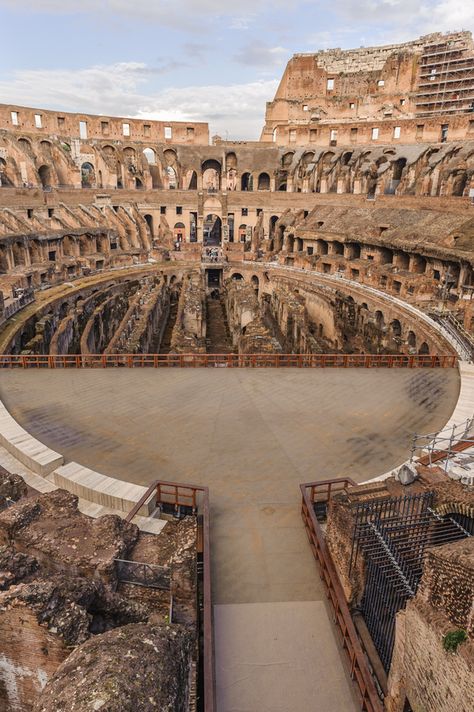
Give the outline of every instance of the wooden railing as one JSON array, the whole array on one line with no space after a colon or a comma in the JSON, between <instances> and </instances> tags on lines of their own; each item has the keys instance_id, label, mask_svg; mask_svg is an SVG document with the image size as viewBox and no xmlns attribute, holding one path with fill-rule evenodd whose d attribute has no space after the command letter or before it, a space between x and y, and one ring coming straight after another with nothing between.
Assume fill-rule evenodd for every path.
<instances>
[{"instance_id":1,"label":"wooden railing","mask_svg":"<svg viewBox=\"0 0 474 712\"><path fill-rule=\"evenodd\" d=\"M334 612L334 619L342 638L342 645L348 657L350 674L355 684L362 710L366 712L383 712L384 707L369 666L367 657L353 622L340 580L327 547L323 531L314 511L314 506L322 505L326 506L333 494L355 484L351 479L347 478L338 479L304 484L300 486L302 497L302 508L301 513L312 551L319 568L321 578L325 586L328 599Z\"/></svg>"},{"instance_id":2,"label":"wooden railing","mask_svg":"<svg viewBox=\"0 0 474 712\"><path fill-rule=\"evenodd\" d=\"M198 520L198 531L197 552L202 554L203 566L203 628L202 632L203 646L203 678L204 702L202 709L206 712L216 712L215 683L215 668L213 622L211 577L210 532L210 515L209 492L207 487L156 480L149 487L147 491L126 517L127 521L132 521L144 505L153 499L157 507L173 508L178 514L181 507L186 511L196 515Z\"/></svg>"},{"instance_id":3,"label":"wooden railing","mask_svg":"<svg viewBox=\"0 0 474 712\"><path fill-rule=\"evenodd\" d=\"M412 355L354 354L212 354L190 353L192 354L82 354L52 355L34 354L22 355L10 354L0 355L0 368L106 368L117 367L134 368L149 367L153 368L170 367L183 368L187 367L272 368L288 367L305 368L431 368L439 367L446 368L456 367L458 357L452 354L444 355Z\"/></svg>"}]
</instances>

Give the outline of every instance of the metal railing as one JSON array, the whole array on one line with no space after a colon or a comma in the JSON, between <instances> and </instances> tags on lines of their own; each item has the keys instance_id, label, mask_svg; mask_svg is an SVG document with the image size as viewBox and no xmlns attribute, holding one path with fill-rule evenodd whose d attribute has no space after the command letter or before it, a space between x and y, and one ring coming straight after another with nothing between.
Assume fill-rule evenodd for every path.
<instances>
[{"instance_id":1,"label":"metal railing","mask_svg":"<svg viewBox=\"0 0 474 712\"><path fill-rule=\"evenodd\" d=\"M170 568L151 564L120 559L115 559L117 577L120 582L135 585L162 590L169 591L171 586Z\"/></svg>"},{"instance_id":2,"label":"metal railing","mask_svg":"<svg viewBox=\"0 0 474 712\"><path fill-rule=\"evenodd\" d=\"M166 367L183 367L278 368L282 367L301 368L450 368L457 366L457 355L444 355L336 354L205 354L198 353L179 354L76 354L57 355L39 354L8 354L0 355L0 368L99 368L122 367L130 368L151 367L155 368Z\"/></svg>"},{"instance_id":3,"label":"metal railing","mask_svg":"<svg viewBox=\"0 0 474 712\"><path fill-rule=\"evenodd\" d=\"M157 507L161 509L172 510L179 516L182 511L197 515L198 530L197 541L197 552L202 558L202 598L203 602L202 623L202 637L203 641L202 662L202 671L204 696L203 707L204 712L216 712L215 683L215 668L212 601L211 575L210 538L210 515L209 492L207 487L156 480L149 487L144 495L127 516L126 520L131 522L145 504L151 500L155 501Z\"/></svg>"},{"instance_id":4,"label":"metal railing","mask_svg":"<svg viewBox=\"0 0 474 712\"><path fill-rule=\"evenodd\" d=\"M390 668L395 640L397 614L416 593L423 573L426 553L433 547L440 546L469 537L470 533L448 515L443 517L433 509L434 492L424 492L396 497L387 497L356 503L352 510L354 525L351 557L349 571L354 567L359 553L363 557L365 568L364 592L361 601L361 612L381 661L387 674Z\"/></svg>"},{"instance_id":5,"label":"metal railing","mask_svg":"<svg viewBox=\"0 0 474 712\"><path fill-rule=\"evenodd\" d=\"M474 358L474 336L468 332L460 322L456 318L452 312L440 309L432 309L429 314L454 338L459 342L459 347L464 353L464 359L471 362Z\"/></svg>"},{"instance_id":6,"label":"metal railing","mask_svg":"<svg viewBox=\"0 0 474 712\"><path fill-rule=\"evenodd\" d=\"M449 428L445 428L435 433L423 434L417 434L413 435L410 462L430 466L444 460L444 469L447 471L450 459L455 456L459 455L468 450L474 446L474 416L458 425L454 424Z\"/></svg>"},{"instance_id":7,"label":"metal railing","mask_svg":"<svg viewBox=\"0 0 474 712\"><path fill-rule=\"evenodd\" d=\"M334 612L334 620L342 638L342 644L349 660L351 677L355 684L362 710L366 712L383 712L383 704L373 677L365 650L354 625L340 580L327 547L322 528L316 516L315 509L322 506L326 507L333 494L356 484L351 479L346 478L304 484L300 486L302 497L302 506L301 513L312 551L315 559L319 566L321 578L325 586L328 599Z\"/></svg>"},{"instance_id":8,"label":"metal railing","mask_svg":"<svg viewBox=\"0 0 474 712\"><path fill-rule=\"evenodd\" d=\"M16 299L10 304L7 305L4 310L0 317L0 324L2 324L22 309L35 301L34 291L31 289L26 291L22 296Z\"/></svg>"}]
</instances>

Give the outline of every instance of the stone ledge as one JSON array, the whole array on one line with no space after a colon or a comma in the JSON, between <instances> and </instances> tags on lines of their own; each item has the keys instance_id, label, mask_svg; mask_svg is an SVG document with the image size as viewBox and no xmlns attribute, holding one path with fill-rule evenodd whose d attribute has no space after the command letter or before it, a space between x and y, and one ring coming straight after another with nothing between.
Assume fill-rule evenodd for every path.
<instances>
[{"instance_id":1,"label":"stone ledge","mask_svg":"<svg viewBox=\"0 0 474 712\"><path fill-rule=\"evenodd\" d=\"M109 477L74 462L71 462L54 470L50 478L56 486L67 490L75 494L80 498L107 508L127 512L131 511L147 491L146 487ZM139 514L143 516L150 516L157 506L153 497L149 502L140 509Z\"/></svg>"},{"instance_id":2,"label":"stone ledge","mask_svg":"<svg viewBox=\"0 0 474 712\"><path fill-rule=\"evenodd\" d=\"M64 462L63 456L47 447L42 443L31 436L28 432L24 430L10 414L2 402L0 402L0 443L5 449L22 463L34 472L44 477L49 474Z\"/></svg>"}]
</instances>

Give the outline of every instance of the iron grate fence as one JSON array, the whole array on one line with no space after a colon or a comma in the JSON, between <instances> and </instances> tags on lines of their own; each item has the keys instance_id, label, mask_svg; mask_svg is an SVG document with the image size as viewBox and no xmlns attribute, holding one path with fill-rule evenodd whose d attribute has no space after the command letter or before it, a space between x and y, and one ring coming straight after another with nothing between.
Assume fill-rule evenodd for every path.
<instances>
[{"instance_id":1,"label":"iron grate fence","mask_svg":"<svg viewBox=\"0 0 474 712\"><path fill-rule=\"evenodd\" d=\"M389 670L393 651L396 613L405 608L407 601L415 595L422 576L425 555L428 547L438 546L471 536L470 531L450 515L442 517L433 510L434 492L424 492L395 498L378 499L354 505L355 515L350 566L350 572L358 561L359 555L363 557L366 569L365 585L361 603L361 611L385 670Z\"/></svg>"},{"instance_id":2,"label":"iron grate fence","mask_svg":"<svg viewBox=\"0 0 474 712\"><path fill-rule=\"evenodd\" d=\"M122 583L127 583L135 585L169 591L171 586L170 577L170 571L168 567L159 566L150 564L119 559L115 559L117 579Z\"/></svg>"}]
</instances>

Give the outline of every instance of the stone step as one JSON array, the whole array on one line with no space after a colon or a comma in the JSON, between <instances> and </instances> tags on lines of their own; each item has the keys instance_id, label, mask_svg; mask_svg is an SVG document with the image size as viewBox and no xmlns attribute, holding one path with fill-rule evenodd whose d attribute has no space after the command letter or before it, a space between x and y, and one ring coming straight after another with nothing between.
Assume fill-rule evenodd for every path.
<instances>
[{"instance_id":1,"label":"stone step","mask_svg":"<svg viewBox=\"0 0 474 712\"><path fill-rule=\"evenodd\" d=\"M22 463L29 469L39 475L46 476L64 462L62 455L52 450L25 431L10 414L4 404L0 400L0 444L18 460Z\"/></svg>"},{"instance_id":2,"label":"stone step","mask_svg":"<svg viewBox=\"0 0 474 712\"><path fill-rule=\"evenodd\" d=\"M52 473L52 480L56 485L74 493L81 498L108 508L124 512L130 512L145 494L148 488L134 484L107 476L83 466L75 462L71 462L58 468ZM147 504L142 507L139 513L143 516L149 516L155 509L156 504L152 498Z\"/></svg>"}]
</instances>

